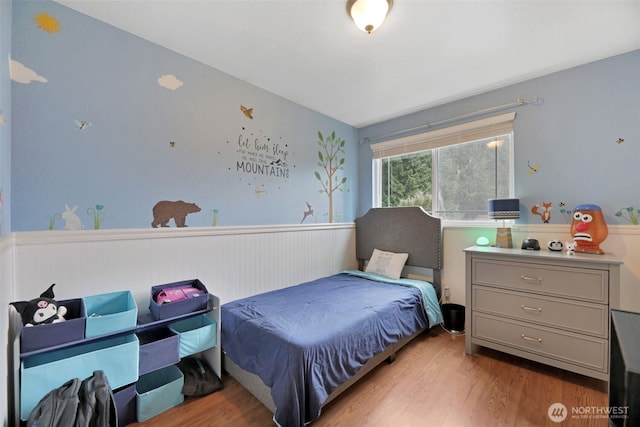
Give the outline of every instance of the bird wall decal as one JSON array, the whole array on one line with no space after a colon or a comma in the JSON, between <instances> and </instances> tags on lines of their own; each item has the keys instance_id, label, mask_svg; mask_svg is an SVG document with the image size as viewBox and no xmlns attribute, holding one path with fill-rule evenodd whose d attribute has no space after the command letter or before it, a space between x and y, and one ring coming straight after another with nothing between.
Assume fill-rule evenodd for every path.
<instances>
[{"instance_id":1,"label":"bird wall decal","mask_svg":"<svg viewBox=\"0 0 640 427\"><path fill-rule=\"evenodd\" d=\"M247 118L252 119L253 119L253 108L248 108L243 105L241 105L240 108L242 112Z\"/></svg>"}]
</instances>

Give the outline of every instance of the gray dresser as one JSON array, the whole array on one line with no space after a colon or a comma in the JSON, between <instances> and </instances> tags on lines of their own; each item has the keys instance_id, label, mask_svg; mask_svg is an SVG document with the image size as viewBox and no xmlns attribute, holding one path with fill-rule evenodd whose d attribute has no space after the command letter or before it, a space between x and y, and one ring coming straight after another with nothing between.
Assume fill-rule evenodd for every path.
<instances>
[{"instance_id":1,"label":"gray dresser","mask_svg":"<svg viewBox=\"0 0 640 427\"><path fill-rule=\"evenodd\" d=\"M618 307L621 260L611 255L578 254L571 256L564 252L536 251L487 247L471 247L466 249L466 353L472 355L477 345L487 347L539 362L607 381L609 376L609 326L610 308Z\"/></svg>"}]
</instances>

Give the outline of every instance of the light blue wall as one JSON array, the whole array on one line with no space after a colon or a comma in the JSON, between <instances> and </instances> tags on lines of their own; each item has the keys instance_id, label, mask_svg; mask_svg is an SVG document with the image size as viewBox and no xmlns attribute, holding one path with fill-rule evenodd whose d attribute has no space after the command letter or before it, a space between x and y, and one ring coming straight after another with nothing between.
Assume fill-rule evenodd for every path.
<instances>
[{"instance_id":1,"label":"light blue wall","mask_svg":"<svg viewBox=\"0 0 640 427\"><path fill-rule=\"evenodd\" d=\"M12 231L47 229L53 216L55 229L64 228L66 223L54 215L74 207L85 229L93 227L93 214L86 210L102 206L101 228L148 228L153 218L152 207L160 200L195 202L202 210L187 216L187 226L211 226L217 209L217 225L244 225L300 223L309 202L315 213L304 222L328 222L328 199L314 173L325 174L318 165L318 131L327 136L333 132L345 141L344 168L335 177L346 182L334 196L334 222L353 221L356 212L358 169L356 131L353 127L320 114L161 47L50 1L13 2L13 33L12 58L39 76L28 84L13 80ZM33 18L39 13L47 13L58 21L61 30L49 33L38 27ZM174 90L159 85L159 77L174 74L183 84ZM252 119L241 112L241 105L253 109ZM76 121L92 123L79 130ZM240 146L239 141L247 142L248 147Z\"/></svg>"},{"instance_id":2,"label":"light blue wall","mask_svg":"<svg viewBox=\"0 0 640 427\"><path fill-rule=\"evenodd\" d=\"M640 159L640 50L510 86L357 130L347 125L293 103L189 59L52 2L13 2L13 21L8 20L12 2L2 2L0 66L7 59L7 42L13 33L12 58L46 78L48 82L12 83L10 98L5 65L0 72L0 105L9 123L0 127L0 184L4 194L3 232L46 229L52 216L74 206L85 228L94 227L87 209L104 205L102 228L150 227L152 206L159 200L183 200L197 203L203 210L186 218L189 226L211 226L213 208L218 210L218 225L298 223L310 202L315 214L304 222L326 222L328 217L328 200L314 174L321 171L318 163L317 131L346 139L345 168L339 176L348 180L334 199L336 221L350 221L371 207L371 151L368 144L358 144L364 137L373 137L536 95L544 99L540 105L515 108L516 195L521 199L522 223L536 223L541 220L528 211L535 204L553 202L551 223L568 223L559 203L569 210L579 203L597 203L604 209L609 224L630 224L627 208L640 209L640 197L635 170ZM286 145L288 177L268 176L237 169L244 156L237 145L240 138L261 142L268 154L277 146ZM59 20L61 31L50 34L38 28L33 19L38 12L45 12ZM164 74L175 74L184 84L175 91L160 86L156 80ZM254 109L253 120L242 115L240 104ZM76 129L76 119L92 122L85 130ZM260 159L255 145L247 159ZM54 229L64 228L65 222L56 219ZM530 173L528 165L539 165L538 173Z\"/></svg>"},{"instance_id":3,"label":"light blue wall","mask_svg":"<svg viewBox=\"0 0 640 427\"><path fill-rule=\"evenodd\" d=\"M543 103L515 108L516 114L514 134L515 142L515 193L521 202L521 223L541 223L541 218L532 214L530 210L532 205L553 202L551 223L570 223L570 218L560 210L572 210L577 204L590 203L597 204L603 209L608 224L631 224L627 208L632 207L636 216L640 213L640 176L637 171L640 160L640 50L635 51L506 87L462 100L360 129L359 139L370 138L444 119L456 117L536 95L543 99ZM371 174L372 154L369 144L362 143L359 150L360 173L359 214L364 213L371 205ZM536 173L529 166L539 165ZM621 144L617 142L619 138L625 139Z\"/></svg>"},{"instance_id":4,"label":"light blue wall","mask_svg":"<svg viewBox=\"0 0 640 427\"><path fill-rule=\"evenodd\" d=\"M2 110L2 114L0 114L0 235L9 233L11 220L10 212L11 168L11 83L9 77L9 68L8 64L11 45L12 24L11 20L12 14L12 2L6 1L0 1L0 110Z\"/></svg>"}]
</instances>

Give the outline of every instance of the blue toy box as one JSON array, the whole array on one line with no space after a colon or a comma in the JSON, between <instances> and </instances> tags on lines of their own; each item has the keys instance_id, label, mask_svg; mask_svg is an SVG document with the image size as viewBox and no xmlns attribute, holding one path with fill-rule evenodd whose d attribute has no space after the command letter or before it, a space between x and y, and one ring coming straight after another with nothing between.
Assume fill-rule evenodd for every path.
<instances>
[{"instance_id":1,"label":"blue toy box","mask_svg":"<svg viewBox=\"0 0 640 427\"><path fill-rule=\"evenodd\" d=\"M122 330L132 329L136 327L138 310L136 303L130 291L119 291L115 292L95 295L83 298L87 318L85 333L86 338L98 336Z\"/></svg>"},{"instance_id":2,"label":"blue toy box","mask_svg":"<svg viewBox=\"0 0 640 427\"><path fill-rule=\"evenodd\" d=\"M136 422L136 387L134 383L113 391L116 412L117 416L118 426L124 426Z\"/></svg>"},{"instance_id":3,"label":"blue toy box","mask_svg":"<svg viewBox=\"0 0 640 427\"><path fill-rule=\"evenodd\" d=\"M150 305L149 308L154 320L159 320L168 319L208 308L209 294L204 284L199 279L194 279L152 286L151 291ZM165 290L180 287L192 287L201 291L197 295L180 301L164 303L158 303L156 299L159 293Z\"/></svg>"},{"instance_id":4,"label":"blue toy box","mask_svg":"<svg viewBox=\"0 0 640 427\"><path fill-rule=\"evenodd\" d=\"M138 378L138 366L139 344L135 333L111 338L38 354L24 358L21 363L21 420L27 420L30 413L40 400L44 396L50 391L59 387L71 378L88 378L97 370L103 370L112 389L135 382Z\"/></svg>"},{"instance_id":5,"label":"blue toy box","mask_svg":"<svg viewBox=\"0 0 640 427\"><path fill-rule=\"evenodd\" d=\"M154 416L183 402L184 398L182 391L184 380L183 374L177 366L172 365L162 369L154 371L140 377L136 385L137 407L137 418L138 422L146 421Z\"/></svg>"},{"instance_id":6,"label":"blue toy box","mask_svg":"<svg viewBox=\"0 0 640 427\"><path fill-rule=\"evenodd\" d=\"M180 358L179 354L180 336L166 327L138 333L137 334L140 344L139 371L139 375L143 375L150 372L179 362Z\"/></svg>"},{"instance_id":7,"label":"blue toy box","mask_svg":"<svg viewBox=\"0 0 640 427\"><path fill-rule=\"evenodd\" d=\"M199 315L175 322L170 324L169 329L180 335L180 358L195 354L213 347L217 346L217 326L215 321L206 315Z\"/></svg>"},{"instance_id":8,"label":"blue toy box","mask_svg":"<svg viewBox=\"0 0 640 427\"><path fill-rule=\"evenodd\" d=\"M42 349L47 349L70 342L81 341L85 336L85 330L86 316L81 299L64 300L57 301L59 307L63 306L67 308L67 313L64 322L59 322L27 327L23 327L21 331L21 353L27 353Z\"/></svg>"}]
</instances>

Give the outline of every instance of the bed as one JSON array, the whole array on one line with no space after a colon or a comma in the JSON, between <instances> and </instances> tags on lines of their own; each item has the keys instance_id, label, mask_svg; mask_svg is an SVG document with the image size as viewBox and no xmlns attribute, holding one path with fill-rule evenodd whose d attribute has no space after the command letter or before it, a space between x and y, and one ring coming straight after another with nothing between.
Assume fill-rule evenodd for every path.
<instances>
[{"instance_id":1,"label":"bed","mask_svg":"<svg viewBox=\"0 0 640 427\"><path fill-rule=\"evenodd\" d=\"M441 220L427 214L421 207L375 208L356 220L356 256L359 268L297 285L229 302L221 306L221 339L224 356L224 369L274 412L274 422L283 427L303 425L319 417L322 407L334 399L348 387L384 360L393 360L395 352L425 330L442 322L439 304L441 268ZM402 271L428 269L433 278L430 282L397 276Z\"/></svg>"}]
</instances>

